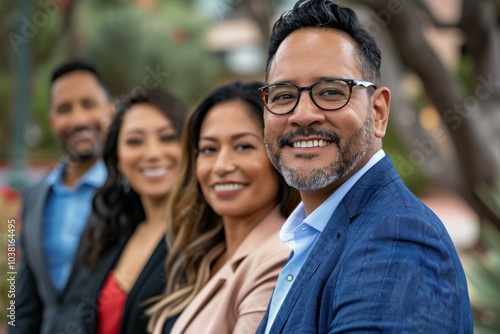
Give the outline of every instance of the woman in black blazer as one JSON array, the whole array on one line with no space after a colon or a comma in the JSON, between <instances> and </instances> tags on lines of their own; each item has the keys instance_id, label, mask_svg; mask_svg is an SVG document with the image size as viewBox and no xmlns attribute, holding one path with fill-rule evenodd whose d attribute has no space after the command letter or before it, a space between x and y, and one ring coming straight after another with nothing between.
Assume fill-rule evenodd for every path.
<instances>
[{"instance_id":1,"label":"woman in black blazer","mask_svg":"<svg viewBox=\"0 0 500 334\"><path fill-rule=\"evenodd\" d=\"M89 275L85 300L79 310L88 333L106 334L131 333L135 334L146 333L148 319L144 312L150 305L150 299L164 292L165 284L165 261L167 253L165 238L165 206L176 172L181 153L180 139L187 109L178 99L163 90L154 89L132 92L119 102L116 114L110 126L102 157L108 170L108 179L94 197L92 217L83 235L80 255Z\"/></svg>"}]
</instances>

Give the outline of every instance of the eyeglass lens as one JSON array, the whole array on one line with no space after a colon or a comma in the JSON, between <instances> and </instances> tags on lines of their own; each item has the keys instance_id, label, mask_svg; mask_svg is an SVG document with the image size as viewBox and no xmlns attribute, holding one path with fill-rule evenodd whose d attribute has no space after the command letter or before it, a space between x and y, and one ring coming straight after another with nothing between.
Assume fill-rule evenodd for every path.
<instances>
[{"instance_id":1,"label":"eyeglass lens","mask_svg":"<svg viewBox=\"0 0 500 334\"><path fill-rule=\"evenodd\" d=\"M340 80L325 80L314 84L311 88L311 95L313 100L320 108L328 110L340 109L346 104L350 96L350 88L347 82ZM267 87L267 99L266 103L268 108L273 112L280 114L290 112L296 105L300 96L300 89L294 85L288 84L278 84Z\"/></svg>"}]
</instances>

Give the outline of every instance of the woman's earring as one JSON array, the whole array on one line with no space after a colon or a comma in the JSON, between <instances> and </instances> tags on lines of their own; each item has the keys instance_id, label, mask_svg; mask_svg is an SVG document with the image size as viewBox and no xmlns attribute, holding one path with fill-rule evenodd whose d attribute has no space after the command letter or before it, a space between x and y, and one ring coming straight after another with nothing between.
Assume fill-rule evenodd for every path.
<instances>
[{"instance_id":1,"label":"woman's earring","mask_svg":"<svg viewBox=\"0 0 500 334\"><path fill-rule=\"evenodd\" d=\"M127 193L131 192L130 191L130 185L127 179L121 174L120 173L119 180L124 192Z\"/></svg>"}]
</instances>

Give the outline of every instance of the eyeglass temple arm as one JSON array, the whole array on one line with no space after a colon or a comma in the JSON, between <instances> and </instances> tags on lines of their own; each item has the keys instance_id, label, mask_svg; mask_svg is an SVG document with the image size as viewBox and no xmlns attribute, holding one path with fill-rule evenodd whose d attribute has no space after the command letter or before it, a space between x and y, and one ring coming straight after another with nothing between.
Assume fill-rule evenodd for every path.
<instances>
[{"instance_id":1,"label":"eyeglass temple arm","mask_svg":"<svg viewBox=\"0 0 500 334\"><path fill-rule=\"evenodd\" d=\"M355 85L359 85L364 87L367 88L371 86L375 87L376 89L376 85L373 83L369 81L363 80L353 80L353 81Z\"/></svg>"}]
</instances>

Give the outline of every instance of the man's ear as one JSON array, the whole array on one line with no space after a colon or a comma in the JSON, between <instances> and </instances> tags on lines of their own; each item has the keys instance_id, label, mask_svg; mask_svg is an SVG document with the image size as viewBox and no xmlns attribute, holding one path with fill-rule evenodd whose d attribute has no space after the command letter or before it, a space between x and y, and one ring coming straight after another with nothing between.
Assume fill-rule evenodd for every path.
<instances>
[{"instance_id":1,"label":"man's ear","mask_svg":"<svg viewBox=\"0 0 500 334\"><path fill-rule=\"evenodd\" d=\"M386 87L381 87L376 89L372 96L371 102L372 100L373 118L373 123L374 133L377 138L383 138L385 135L388 123L390 108L391 95L390 90Z\"/></svg>"}]
</instances>

